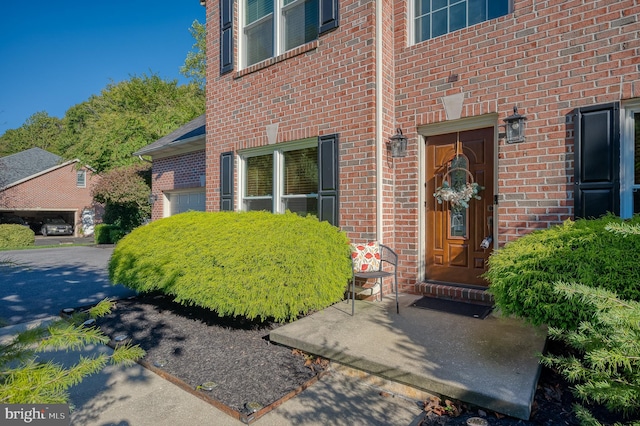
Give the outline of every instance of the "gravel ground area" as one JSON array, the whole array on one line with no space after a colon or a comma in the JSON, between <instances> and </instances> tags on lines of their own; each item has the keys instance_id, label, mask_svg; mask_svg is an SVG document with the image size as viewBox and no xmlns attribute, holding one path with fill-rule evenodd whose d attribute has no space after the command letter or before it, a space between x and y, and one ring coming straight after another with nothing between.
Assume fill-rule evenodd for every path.
<instances>
[{"instance_id":1,"label":"gravel ground area","mask_svg":"<svg viewBox=\"0 0 640 426\"><path fill-rule=\"evenodd\" d=\"M119 301L111 314L97 320L98 324L111 339L125 334L148 352L144 360L184 382L193 390L207 382L214 382L216 386L205 394L239 413L248 413L247 404L256 403L265 408L306 384L327 367L327 361L306 356L300 352L269 342L268 335L278 324L253 322L240 319L221 318L211 311L194 307L184 307L159 294L150 294ZM425 401L424 419L417 426L455 426L468 425L467 420L473 417L486 419L488 426L579 425L571 406L576 402L570 391L570 387L559 375L548 369L543 368L535 396L531 419L527 421L502 416L454 401ZM603 410L595 407L595 412L604 425L610 425L623 418L607 416ZM551 349L562 350L555 342L550 342Z\"/></svg>"}]
</instances>

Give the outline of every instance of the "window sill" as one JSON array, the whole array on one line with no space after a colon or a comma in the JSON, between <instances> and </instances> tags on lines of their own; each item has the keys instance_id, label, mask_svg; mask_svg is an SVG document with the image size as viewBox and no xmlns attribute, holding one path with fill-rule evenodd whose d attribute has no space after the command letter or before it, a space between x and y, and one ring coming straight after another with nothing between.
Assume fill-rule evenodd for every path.
<instances>
[{"instance_id":1,"label":"window sill","mask_svg":"<svg viewBox=\"0 0 640 426\"><path fill-rule=\"evenodd\" d=\"M236 79L269 67L275 64L316 49L318 46L318 39L290 50L276 57L273 57L252 65L237 72L234 77Z\"/></svg>"}]
</instances>

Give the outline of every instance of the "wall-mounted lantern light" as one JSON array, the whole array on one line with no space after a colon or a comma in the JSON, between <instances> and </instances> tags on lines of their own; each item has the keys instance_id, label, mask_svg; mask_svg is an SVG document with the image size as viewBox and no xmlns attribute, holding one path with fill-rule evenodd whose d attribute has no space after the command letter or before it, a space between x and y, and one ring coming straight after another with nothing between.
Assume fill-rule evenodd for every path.
<instances>
[{"instance_id":1,"label":"wall-mounted lantern light","mask_svg":"<svg viewBox=\"0 0 640 426\"><path fill-rule=\"evenodd\" d=\"M504 119L506 130L506 140L508 144L515 143L525 142L525 121L528 119L524 116L518 114L518 109L515 105L513 109L513 114Z\"/></svg>"},{"instance_id":2,"label":"wall-mounted lantern light","mask_svg":"<svg viewBox=\"0 0 640 426\"><path fill-rule=\"evenodd\" d=\"M405 157L407 153L407 138L403 134L401 129L397 128L395 135L391 136L388 142L391 152L393 158Z\"/></svg>"},{"instance_id":3,"label":"wall-mounted lantern light","mask_svg":"<svg viewBox=\"0 0 640 426\"><path fill-rule=\"evenodd\" d=\"M153 194L153 193L149 195L148 201L150 205L152 205L156 202L158 198L157 194Z\"/></svg>"}]
</instances>

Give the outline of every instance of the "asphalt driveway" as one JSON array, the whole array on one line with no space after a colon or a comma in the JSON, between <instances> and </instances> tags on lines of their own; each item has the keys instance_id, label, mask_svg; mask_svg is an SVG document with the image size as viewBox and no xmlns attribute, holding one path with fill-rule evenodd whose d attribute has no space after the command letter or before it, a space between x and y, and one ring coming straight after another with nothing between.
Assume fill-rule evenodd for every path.
<instances>
[{"instance_id":1,"label":"asphalt driveway","mask_svg":"<svg viewBox=\"0 0 640 426\"><path fill-rule=\"evenodd\" d=\"M86 246L74 246L10 251L0 251L0 319L6 324L17 324L45 318L54 315L59 315L60 309L97 303L106 297L117 298L126 297L136 293L120 285L113 286L108 279L107 265L114 247Z\"/></svg>"}]
</instances>

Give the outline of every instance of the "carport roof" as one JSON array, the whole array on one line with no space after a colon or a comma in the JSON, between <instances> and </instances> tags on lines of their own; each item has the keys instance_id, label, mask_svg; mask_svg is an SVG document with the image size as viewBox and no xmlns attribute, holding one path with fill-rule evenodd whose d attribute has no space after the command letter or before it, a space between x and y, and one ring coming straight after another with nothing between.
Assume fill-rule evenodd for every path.
<instances>
[{"instance_id":1,"label":"carport roof","mask_svg":"<svg viewBox=\"0 0 640 426\"><path fill-rule=\"evenodd\" d=\"M148 145L133 153L133 155L139 156L146 155L159 158L199 150L205 149L206 119L205 113L169 134Z\"/></svg>"},{"instance_id":2,"label":"carport roof","mask_svg":"<svg viewBox=\"0 0 640 426\"><path fill-rule=\"evenodd\" d=\"M63 164L63 159L59 156L37 147L0 158L0 188L5 188L16 184L43 172Z\"/></svg>"}]
</instances>

